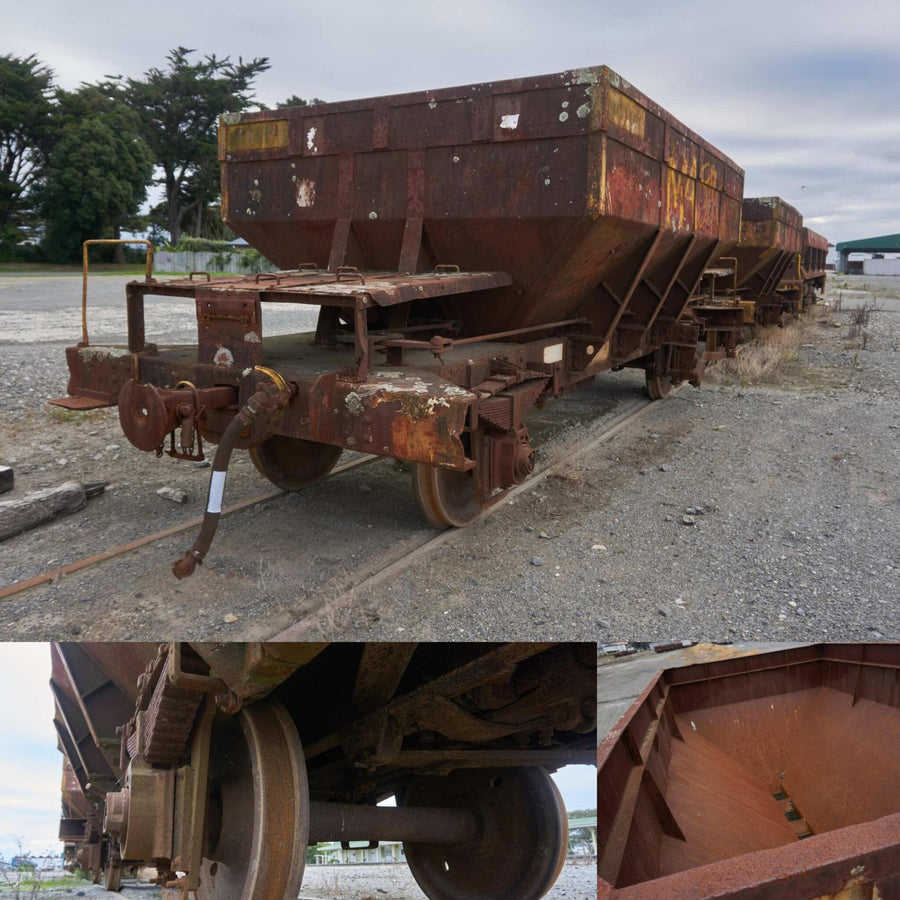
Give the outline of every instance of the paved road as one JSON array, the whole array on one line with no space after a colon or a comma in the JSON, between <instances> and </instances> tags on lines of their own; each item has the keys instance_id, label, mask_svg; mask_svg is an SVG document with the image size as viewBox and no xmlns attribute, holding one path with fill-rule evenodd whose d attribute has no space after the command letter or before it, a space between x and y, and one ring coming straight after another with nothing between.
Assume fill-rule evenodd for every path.
<instances>
[{"instance_id":1,"label":"paved road","mask_svg":"<svg viewBox=\"0 0 900 900\"><path fill-rule=\"evenodd\" d=\"M735 655L747 655L785 649L804 645L800 643L776 642L737 642L731 645L707 645L659 654L654 651L644 651L634 656L606 661L601 658L601 664L598 670L598 740L602 741L604 737L662 669L681 667L722 658L723 653L731 652Z\"/></svg>"}]
</instances>

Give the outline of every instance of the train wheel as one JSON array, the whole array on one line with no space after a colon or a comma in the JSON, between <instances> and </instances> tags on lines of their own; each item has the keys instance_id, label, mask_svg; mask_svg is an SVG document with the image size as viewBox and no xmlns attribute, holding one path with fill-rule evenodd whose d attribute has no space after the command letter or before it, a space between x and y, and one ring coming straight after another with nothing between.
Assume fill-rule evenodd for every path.
<instances>
[{"instance_id":1,"label":"train wheel","mask_svg":"<svg viewBox=\"0 0 900 900\"><path fill-rule=\"evenodd\" d=\"M545 770L538 768L456 770L447 776L420 777L413 780L398 801L405 806L467 807L475 811L481 827L473 841L465 845L404 843L404 848L411 871L420 887L431 900L540 900L554 884L565 860L568 840L567 816L559 791Z\"/></svg>"},{"instance_id":2,"label":"train wheel","mask_svg":"<svg viewBox=\"0 0 900 900\"><path fill-rule=\"evenodd\" d=\"M470 525L478 518L482 511L482 507L476 497L473 471L465 472L415 462L412 466L413 493L421 511L429 523L437 528L444 529L450 526L463 527Z\"/></svg>"},{"instance_id":3,"label":"train wheel","mask_svg":"<svg viewBox=\"0 0 900 900\"><path fill-rule=\"evenodd\" d=\"M276 435L249 450L250 457L258 471L279 488L288 491L296 491L306 487L324 478L332 469L342 452L341 448L317 442Z\"/></svg>"},{"instance_id":4,"label":"train wheel","mask_svg":"<svg viewBox=\"0 0 900 900\"><path fill-rule=\"evenodd\" d=\"M118 891L121 883L122 873L122 864L118 861L108 863L104 871L103 878L103 883L105 890L112 892Z\"/></svg>"},{"instance_id":5,"label":"train wheel","mask_svg":"<svg viewBox=\"0 0 900 900\"><path fill-rule=\"evenodd\" d=\"M659 400L669 396L673 386L670 378L664 375L652 376L646 372L645 379L646 390L651 400Z\"/></svg>"},{"instance_id":6,"label":"train wheel","mask_svg":"<svg viewBox=\"0 0 900 900\"><path fill-rule=\"evenodd\" d=\"M210 764L210 786L205 856L201 870L197 900L297 900L303 875L309 827L308 791L305 764L297 730L283 706L271 700L247 707L213 737Z\"/></svg>"}]
</instances>

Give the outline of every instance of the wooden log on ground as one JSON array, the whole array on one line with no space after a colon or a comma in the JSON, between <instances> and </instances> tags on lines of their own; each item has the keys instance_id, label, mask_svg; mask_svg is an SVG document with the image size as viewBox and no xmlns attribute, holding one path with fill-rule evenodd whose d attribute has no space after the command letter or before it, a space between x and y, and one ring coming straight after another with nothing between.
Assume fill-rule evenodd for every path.
<instances>
[{"instance_id":1,"label":"wooden log on ground","mask_svg":"<svg viewBox=\"0 0 900 900\"><path fill-rule=\"evenodd\" d=\"M80 484L74 481L65 483L57 487L46 489L28 494L23 499L0 502L0 541L6 539L50 520L79 511L86 505L86 489Z\"/></svg>"}]
</instances>

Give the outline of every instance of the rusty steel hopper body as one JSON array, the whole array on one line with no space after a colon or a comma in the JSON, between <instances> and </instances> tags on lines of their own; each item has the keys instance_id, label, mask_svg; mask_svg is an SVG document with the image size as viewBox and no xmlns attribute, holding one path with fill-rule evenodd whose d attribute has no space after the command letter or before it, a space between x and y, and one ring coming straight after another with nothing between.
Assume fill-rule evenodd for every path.
<instances>
[{"instance_id":1,"label":"rusty steel hopper body","mask_svg":"<svg viewBox=\"0 0 900 900\"><path fill-rule=\"evenodd\" d=\"M538 399L555 396L606 369L628 365L645 370L650 394L660 396L681 379L699 380L696 323L680 318L702 272L724 243L737 241L744 171L605 66L498 83L226 116L219 129L224 218L232 229L285 271L270 275L130 284L128 351L82 346L68 350L71 402L118 403L125 434L141 449L154 450L190 418L189 434L219 441L240 406L274 376L279 389L274 408L243 431L238 446L248 447L259 470L282 488L295 489L323 475L344 447L471 475L460 487L433 473L413 477L421 507L433 525L466 524L480 508L529 475L534 462L523 417ZM198 307L197 347L157 348L144 341L143 299L148 293L192 297ZM318 309L316 334L266 337L262 309L288 302ZM172 441L171 453L192 458L193 443Z\"/></svg>"},{"instance_id":2,"label":"rusty steel hopper body","mask_svg":"<svg viewBox=\"0 0 900 900\"><path fill-rule=\"evenodd\" d=\"M599 747L599 896L605 900L706 900L713 898L784 900L888 898L900 895L900 645L815 645L662 671Z\"/></svg>"},{"instance_id":3,"label":"rusty steel hopper body","mask_svg":"<svg viewBox=\"0 0 900 900\"><path fill-rule=\"evenodd\" d=\"M802 279L800 271L800 256L802 249L802 214L779 197L743 199L740 239L729 255L737 260L737 289L742 300L754 302L755 308L754 321L759 324L773 324L783 321L784 316L801 311Z\"/></svg>"},{"instance_id":4,"label":"rusty steel hopper body","mask_svg":"<svg viewBox=\"0 0 900 900\"><path fill-rule=\"evenodd\" d=\"M677 318L689 287L718 241L737 240L744 173L734 163L607 67L598 67L545 76L419 93L240 115L229 119L222 131L224 214L229 226L277 264L288 269L309 262L334 271L341 265L392 272L431 272L437 264L455 264L466 272L501 271L510 274L512 284L455 305L467 337L585 315L601 334L618 321L650 327L657 316Z\"/></svg>"},{"instance_id":5,"label":"rusty steel hopper body","mask_svg":"<svg viewBox=\"0 0 900 900\"><path fill-rule=\"evenodd\" d=\"M805 226L802 230L802 253L801 268L804 285L804 299L814 299L815 290L825 290L826 270L826 261L829 244L827 238Z\"/></svg>"}]
</instances>

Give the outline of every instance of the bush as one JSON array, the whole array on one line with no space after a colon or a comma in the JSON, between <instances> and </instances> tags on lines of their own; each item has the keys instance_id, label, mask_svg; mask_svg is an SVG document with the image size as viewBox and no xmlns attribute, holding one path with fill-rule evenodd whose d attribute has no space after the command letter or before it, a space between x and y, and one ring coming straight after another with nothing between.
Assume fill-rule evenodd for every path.
<instances>
[{"instance_id":1,"label":"bush","mask_svg":"<svg viewBox=\"0 0 900 900\"><path fill-rule=\"evenodd\" d=\"M174 249L178 251L193 252L232 253L235 249L226 241L211 240L204 238L188 237L184 237Z\"/></svg>"},{"instance_id":2,"label":"bush","mask_svg":"<svg viewBox=\"0 0 900 900\"><path fill-rule=\"evenodd\" d=\"M39 245L6 242L0 242L0 263L40 263L46 261Z\"/></svg>"}]
</instances>

